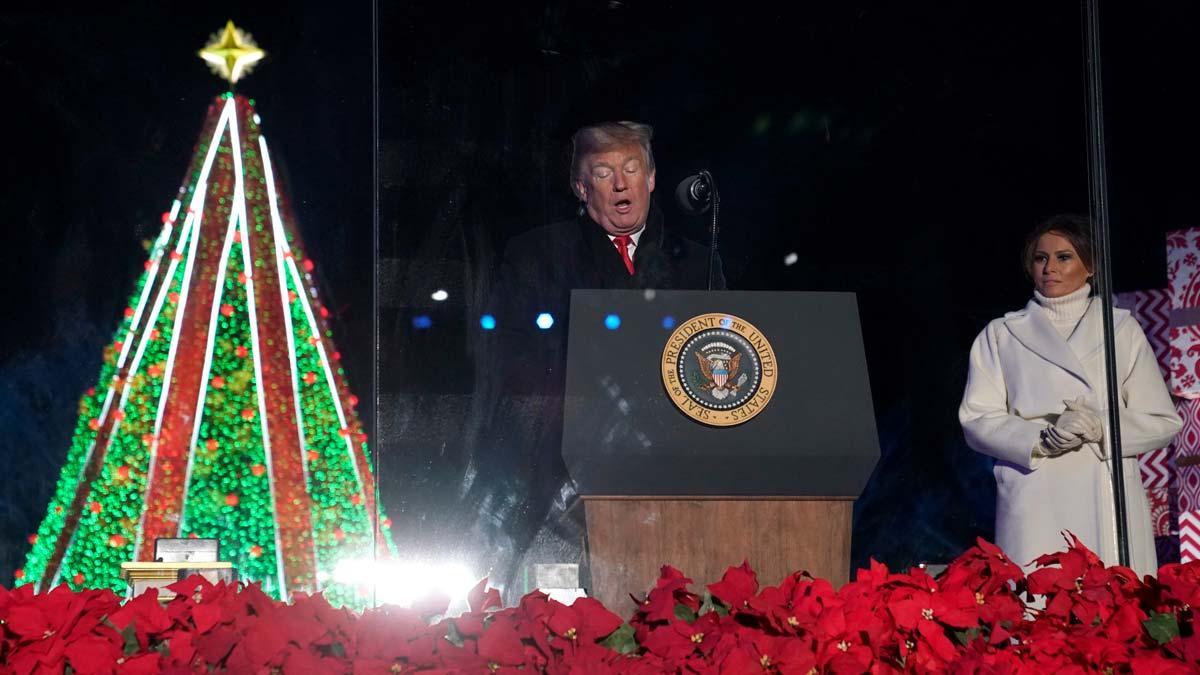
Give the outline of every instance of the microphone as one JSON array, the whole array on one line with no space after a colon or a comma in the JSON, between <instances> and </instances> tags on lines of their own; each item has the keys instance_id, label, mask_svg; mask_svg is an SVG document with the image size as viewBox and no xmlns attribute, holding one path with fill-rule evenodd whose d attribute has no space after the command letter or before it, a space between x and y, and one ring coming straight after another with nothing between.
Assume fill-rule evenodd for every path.
<instances>
[{"instance_id":1,"label":"microphone","mask_svg":"<svg viewBox=\"0 0 1200 675\"><path fill-rule=\"evenodd\" d=\"M705 213L711 208L712 200L712 182L707 170L696 174L689 176L679 183L675 191L676 199L681 209L688 215L697 215Z\"/></svg>"}]
</instances>

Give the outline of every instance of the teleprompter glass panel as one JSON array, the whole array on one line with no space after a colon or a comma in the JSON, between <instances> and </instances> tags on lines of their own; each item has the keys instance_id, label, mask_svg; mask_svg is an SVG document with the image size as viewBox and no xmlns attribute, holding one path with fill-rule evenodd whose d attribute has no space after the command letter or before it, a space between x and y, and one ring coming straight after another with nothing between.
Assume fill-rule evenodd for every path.
<instances>
[{"instance_id":1,"label":"teleprompter glass panel","mask_svg":"<svg viewBox=\"0 0 1200 675\"><path fill-rule=\"evenodd\" d=\"M753 418L707 429L731 440L722 457L743 467L772 467L752 440L756 429L788 434L820 471L842 466L841 485L854 484L854 464L832 450L865 433L876 440L854 508L844 575L872 557L896 566L949 560L980 536L995 538L995 457L969 449L958 418L974 340L990 321L1031 301L1033 286L1022 252L1026 234L1051 214L1088 211L1087 159L1078 8L1039 7L1033 14L1002 7L795 6L733 12L718 3L682 8L622 2L554 2L534 7L420 3L380 7L380 77L379 400L381 489L401 558L431 567L457 565L465 578L487 575L513 599L537 585L542 564L579 564L579 586L596 587L599 537L661 541L645 564L676 564L696 541L737 540L737 529L697 520L648 534L674 507L646 501L638 512L593 505L595 497L642 497L669 482L702 475L706 498L764 496L744 471L726 474L713 456L666 447L679 439L673 424L703 425L756 398L766 352L732 363L739 345L766 337L777 359L778 397ZM778 308L794 307L786 293L851 293L858 334L846 334L865 363L870 398L824 390L808 367L821 358L815 338L774 339L771 312L750 320L712 300L715 316L617 312L640 292L645 303L666 303L670 292L708 289L712 211L689 216L678 196L701 199L715 187L719 195L719 288L758 293L781 292ZM576 325L568 298L572 287L636 293L590 309L588 326ZM653 126L653 162L638 148L641 126L604 127L619 140L595 143L583 126L622 120ZM594 457L609 457L602 495L569 474ZM763 542L805 536L728 512ZM805 406L804 424L770 427L785 405ZM649 246L613 240L624 224L650 237ZM791 493L772 483L772 497L816 496L799 476ZM815 312L796 321L796 336L830 318ZM742 554L713 551L716 569L741 562ZM776 565L803 568L817 564L783 554ZM562 429L576 419L594 422L587 435ZM641 494L619 494L622 468ZM835 394L844 407L816 416ZM715 580L708 568L688 571L703 581ZM760 334L731 333L735 322ZM712 338L689 345L692 332ZM573 136L582 150L572 163Z\"/></svg>"}]
</instances>

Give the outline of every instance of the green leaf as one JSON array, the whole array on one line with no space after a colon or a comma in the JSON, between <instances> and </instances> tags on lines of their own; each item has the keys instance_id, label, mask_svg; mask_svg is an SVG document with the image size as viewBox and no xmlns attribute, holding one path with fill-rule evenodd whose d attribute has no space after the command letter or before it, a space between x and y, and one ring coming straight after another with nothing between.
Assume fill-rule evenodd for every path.
<instances>
[{"instance_id":1,"label":"green leaf","mask_svg":"<svg viewBox=\"0 0 1200 675\"><path fill-rule=\"evenodd\" d=\"M598 643L622 655L627 655L636 652L640 646L636 642L634 630L630 624L624 623L605 638Z\"/></svg>"},{"instance_id":2,"label":"green leaf","mask_svg":"<svg viewBox=\"0 0 1200 675\"><path fill-rule=\"evenodd\" d=\"M1152 638L1156 640L1160 645L1168 642L1180 636L1180 631L1177 620L1173 614L1167 613L1156 613L1142 623Z\"/></svg>"},{"instance_id":3,"label":"green leaf","mask_svg":"<svg viewBox=\"0 0 1200 675\"><path fill-rule=\"evenodd\" d=\"M119 632L123 639L123 649L125 657L138 653L141 649L140 645L137 639L135 628L135 621L131 620L129 624Z\"/></svg>"},{"instance_id":4,"label":"green leaf","mask_svg":"<svg viewBox=\"0 0 1200 675\"><path fill-rule=\"evenodd\" d=\"M339 642L334 641L330 646L330 651L332 655L338 658L345 658L346 653L344 646Z\"/></svg>"},{"instance_id":5,"label":"green leaf","mask_svg":"<svg viewBox=\"0 0 1200 675\"><path fill-rule=\"evenodd\" d=\"M979 627L974 627L967 630L957 630L953 631L955 637L959 644L965 646L977 638L981 635L981 631Z\"/></svg>"},{"instance_id":6,"label":"green leaf","mask_svg":"<svg viewBox=\"0 0 1200 675\"><path fill-rule=\"evenodd\" d=\"M719 616L728 616L729 610L721 601L714 598L709 590L705 590L702 596L702 603L698 614L703 615L713 611L717 612Z\"/></svg>"},{"instance_id":7,"label":"green leaf","mask_svg":"<svg viewBox=\"0 0 1200 675\"><path fill-rule=\"evenodd\" d=\"M675 617L689 623L693 622L698 618L695 611L683 604L676 604L674 611Z\"/></svg>"}]
</instances>

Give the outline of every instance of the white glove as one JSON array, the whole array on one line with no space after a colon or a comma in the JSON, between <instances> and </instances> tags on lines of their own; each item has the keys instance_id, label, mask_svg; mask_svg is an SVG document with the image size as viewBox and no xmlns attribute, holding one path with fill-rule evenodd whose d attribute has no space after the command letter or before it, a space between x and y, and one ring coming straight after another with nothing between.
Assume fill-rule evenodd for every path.
<instances>
[{"instance_id":1,"label":"white glove","mask_svg":"<svg viewBox=\"0 0 1200 675\"><path fill-rule=\"evenodd\" d=\"M1055 424L1055 428L1082 438L1083 442L1090 443L1097 443L1103 439L1103 423L1098 413L1088 406L1083 396L1070 401L1064 400L1066 411L1060 415Z\"/></svg>"},{"instance_id":2,"label":"white glove","mask_svg":"<svg viewBox=\"0 0 1200 675\"><path fill-rule=\"evenodd\" d=\"M1078 448L1082 445L1083 439L1075 434L1053 425L1042 430L1039 443L1034 449L1034 456L1050 458L1056 457Z\"/></svg>"}]
</instances>

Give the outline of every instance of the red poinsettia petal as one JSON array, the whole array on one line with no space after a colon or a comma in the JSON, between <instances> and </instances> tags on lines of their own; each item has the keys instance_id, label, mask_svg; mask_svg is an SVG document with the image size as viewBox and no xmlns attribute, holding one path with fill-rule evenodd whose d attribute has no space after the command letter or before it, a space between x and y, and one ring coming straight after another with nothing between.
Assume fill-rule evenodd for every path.
<instances>
[{"instance_id":1,"label":"red poinsettia petal","mask_svg":"<svg viewBox=\"0 0 1200 675\"><path fill-rule=\"evenodd\" d=\"M496 589L487 588L488 578L484 577L469 592L467 597L469 606L472 612L483 612L495 607L497 608L502 606L501 599L499 593Z\"/></svg>"},{"instance_id":2,"label":"red poinsettia petal","mask_svg":"<svg viewBox=\"0 0 1200 675\"><path fill-rule=\"evenodd\" d=\"M589 640L593 640L603 638L609 635L623 624L623 620L614 613L610 611L598 600L588 597L584 597L575 600L571 606L578 616L581 624L580 633Z\"/></svg>"},{"instance_id":3,"label":"red poinsettia petal","mask_svg":"<svg viewBox=\"0 0 1200 675\"><path fill-rule=\"evenodd\" d=\"M117 666L117 660L124 655L120 644L112 639L96 635L89 635L74 641L67 645L64 651L65 659L78 675L88 675L94 673L109 673ZM113 637L119 638L115 633Z\"/></svg>"},{"instance_id":4,"label":"red poinsettia petal","mask_svg":"<svg viewBox=\"0 0 1200 675\"><path fill-rule=\"evenodd\" d=\"M922 621L918 628L920 635L933 650L940 659L948 662L953 660L957 654L957 649L946 636L943 627L932 621Z\"/></svg>"},{"instance_id":5,"label":"red poinsettia petal","mask_svg":"<svg viewBox=\"0 0 1200 675\"><path fill-rule=\"evenodd\" d=\"M719 599L731 608L742 608L746 603L758 590L758 581L755 573L745 559L740 566L728 568L719 582L711 584L707 587L714 597Z\"/></svg>"},{"instance_id":6,"label":"red poinsettia petal","mask_svg":"<svg viewBox=\"0 0 1200 675\"><path fill-rule=\"evenodd\" d=\"M162 661L162 656L157 652L149 652L126 658L119 666L117 670L118 675L155 675L162 672L163 668Z\"/></svg>"},{"instance_id":7,"label":"red poinsettia petal","mask_svg":"<svg viewBox=\"0 0 1200 675\"><path fill-rule=\"evenodd\" d=\"M229 626L219 625L206 634L197 636L194 643L197 653L209 663L217 663L223 660L240 640L240 636L238 632Z\"/></svg>"},{"instance_id":8,"label":"red poinsettia petal","mask_svg":"<svg viewBox=\"0 0 1200 675\"><path fill-rule=\"evenodd\" d=\"M906 630L911 630L917 627L922 618L924 610L928 608L928 603L923 600L910 599L894 601L886 607L898 626Z\"/></svg>"},{"instance_id":9,"label":"red poinsettia petal","mask_svg":"<svg viewBox=\"0 0 1200 675\"><path fill-rule=\"evenodd\" d=\"M38 608L27 605L20 605L11 608L6 621L8 629L25 639L40 639L51 630L50 623L45 616Z\"/></svg>"},{"instance_id":10,"label":"red poinsettia petal","mask_svg":"<svg viewBox=\"0 0 1200 675\"><path fill-rule=\"evenodd\" d=\"M524 654L521 634L516 628L512 620L498 619L489 624L479 639L478 643L479 655L489 661L502 665L520 666L524 661Z\"/></svg>"}]
</instances>

